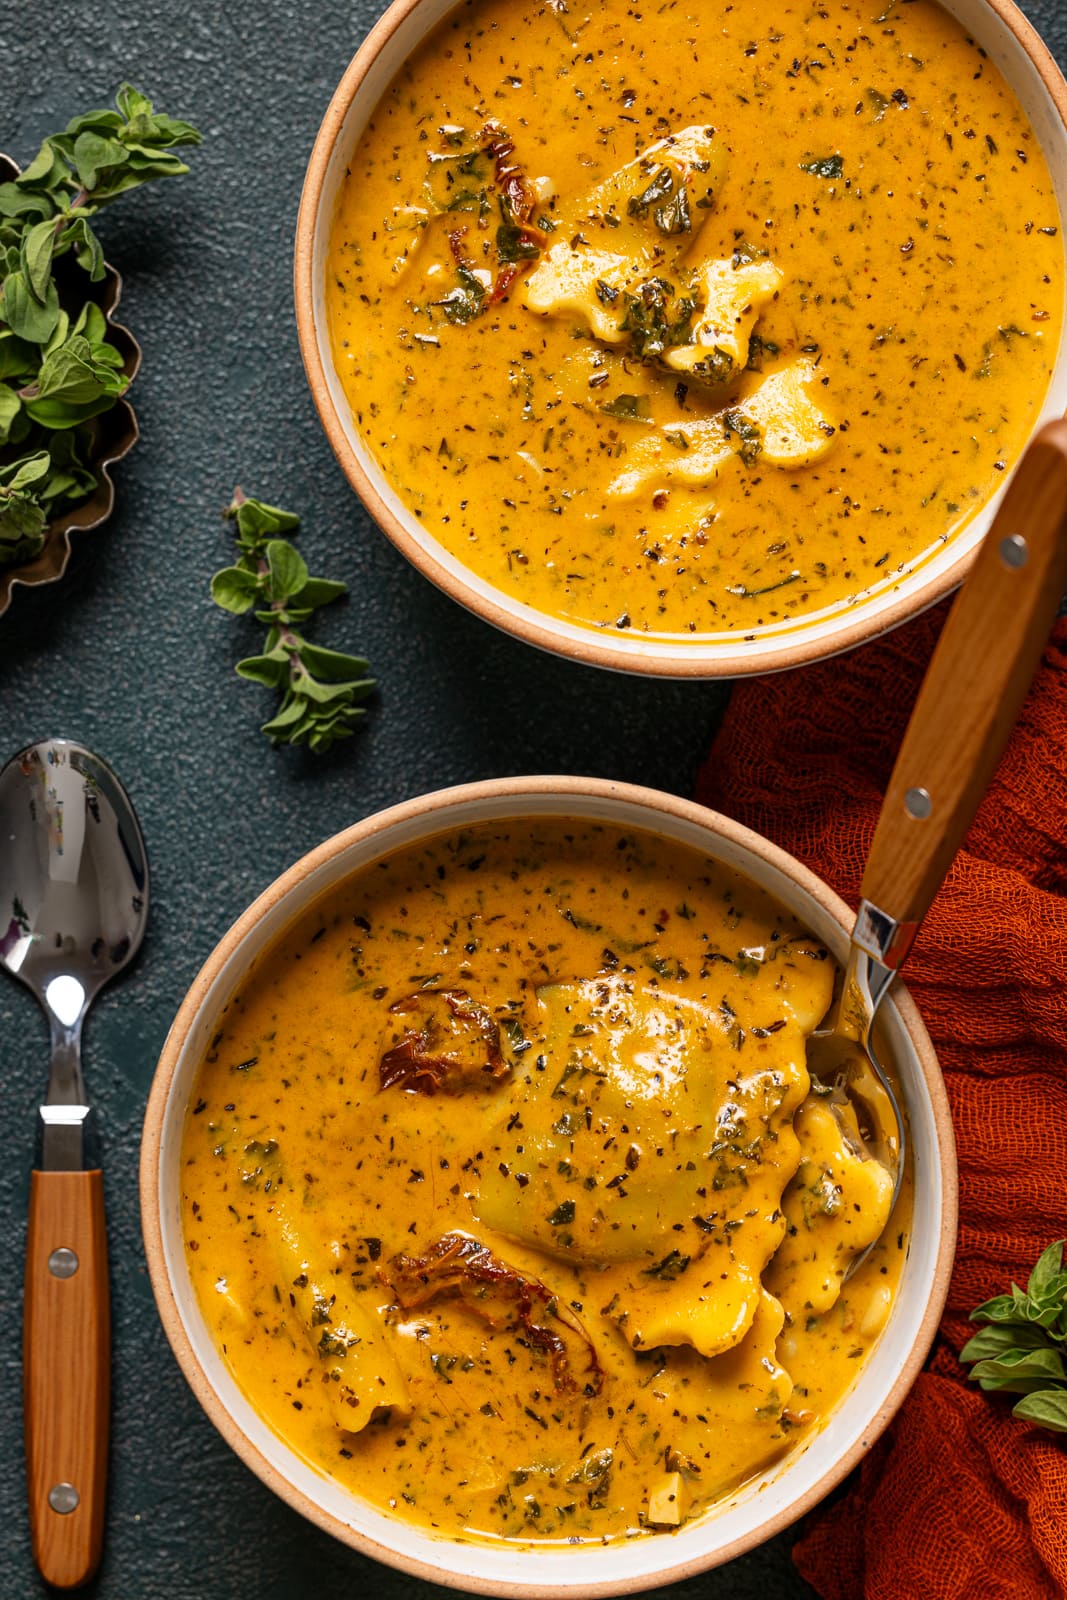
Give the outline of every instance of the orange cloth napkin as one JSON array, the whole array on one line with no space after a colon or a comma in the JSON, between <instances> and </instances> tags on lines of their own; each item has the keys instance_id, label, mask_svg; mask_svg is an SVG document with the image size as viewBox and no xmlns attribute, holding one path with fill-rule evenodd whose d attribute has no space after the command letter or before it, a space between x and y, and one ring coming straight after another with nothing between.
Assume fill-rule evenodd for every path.
<instances>
[{"instance_id":1,"label":"orange cloth napkin","mask_svg":"<svg viewBox=\"0 0 1067 1600\"><path fill-rule=\"evenodd\" d=\"M948 1086L960 1166L960 1234L947 1306L929 1361L895 1420L842 1490L807 1519L793 1554L800 1573L828 1600L1058 1600L1067 1594L1067 1441L1011 1417L1011 1397L985 1394L966 1380L956 1356L973 1330L967 1315L975 1305L1025 1279L1044 1246L1067 1233L1067 623L1058 623L999 771L909 958L904 977L931 1033ZM761 832L797 856L854 905L877 813L918 687L946 613L943 606L875 644L811 668L738 685L718 738L698 780L698 799Z\"/></svg>"}]
</instances>

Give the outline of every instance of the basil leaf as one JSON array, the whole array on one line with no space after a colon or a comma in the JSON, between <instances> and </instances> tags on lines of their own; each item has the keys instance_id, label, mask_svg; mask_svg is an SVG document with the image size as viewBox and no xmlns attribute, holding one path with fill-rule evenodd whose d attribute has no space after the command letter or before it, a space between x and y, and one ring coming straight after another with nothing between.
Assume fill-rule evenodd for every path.
<instances>
[{"instance_id":1,"label":"basil leaf","mask_svg":"<svg viewBox=\"0 0 1067 1600\"><path fill-rule=\"evenodd\" d=\"M1035 1298L1042 1298L1050 1288L1059 1302L1063 1303L1064 1293L1059 1281L1061 1277L1063 1264L1063 1240L1058 1240L1049 1245L1039 1258L1030 1275L1028 1283L1028 1294Z\"/></svg>"},{"instance_id":2,"label":"basil leaf","mask_svg":"<svg viewBox=\"0 0 1067 1600\"><path fill-rule=\"evenodd\" d=\"M657 207L654 213L654 219L659 230L668 236L691 232L691 219L688 204L688 196L684 184L679 184L677 191L663 206Z\"/></svg>"},{"instance_id":3,"label":"basil leaf","mask_svg":"<svg viewBox=\"0 0 1067 1600\"><path fill-rule=\"evenodd\" d=\"M47 520L92 492L97 480L87 464L94 440L81 425L112 407L128 386L121 352L108 342L105 312L79 291L80 274L66 271L62 307L53 273L57 258L68 254L91 282L104 278L104 253L90 221L102 203L146 181L186 169L170 146L199 142L199 134L190 125L154 114L150 100L124 84L118 109L96 109L71 119L65 131L46 137L30 165L13 180L0 185L0 385L9 384L0 394L0 442L8 454L26 441L30 454L8 465L22 472L27 460L45 464L29 485L14 489L11 470L0 471L0 483L6 486L0 566L39 550Z\"/></svg>"},{"instance_id":4,"label":"basil leaf","mask_svg":"<svg viewBox=\"0 0 1067 1600\"><path fill-rule=\"evenodd\" d=\"M1036 1391L1026 1396L1013 1407L1013 1415L1027 1421L1031 1421L1053 1432L1067 1433L1067 1391L1058 1389Z\"/></svg>"},{"instance_id":5,"label":"basil leaf","mask_svg":"<svg viewBox=\"0 0 1067 1600\"><path fill-rule=\"evenodd\" d=\"M750 467L754 465L762 450L762 435L757 425L748 418L740 408L733 408L723 413L722 420L726 437L735 436L739 442L738 452L743 463Z\"/></svg>"},{"instance_id":6,"label":"basil leaf","mask_svg":"<svg viewBox=\"0 0 1067 1600\"><path fill-rule=\"evenodd\" d=\"M1062 1357L1059 1352L1046 1347L1006 1351L997 1357L980 1361L973 1367L970 1376L985 1389L1001 1389L1022 1393L1067 1379Z\"/></svg>"},{"instance_id":7,"label":"basil leaf","mask_svg":"<svg viewBox=\"0 0 1067 1600\"><path fill-rule=\"evenodd\" d=\"M1036 1349L1044 1347L1046 1342L1043 1330L1034 1326L1018 1325L992 1324L979 1330L965 1345L960 1353L960 1361L966 1363L982 1361L998 1357L1012 1350Z\"/></svg>"},{"instance_id":8,"label":"basil leaf","mask_svg":"<svg viewBox=\"0 0 1067 1600\"><path fill-rule=\"evenodd\" d=\"M1007 1323L1013 1321L1017 1314L1017 1303L1011 1295L999 1295L977 1307L969 1314L972 1321L982 1320Z\"/></svg>"},{"instance_id":9,"label":"basil leaf","mask_svg":"<svg viewBox=\"0 0 1067 1600\"><path fill-rule=\"evenodd\" d=\"M45 508L51 510L58 502L82 499L91 494L96 485L96 476L86 465L81 455L82 433L78 430L67 430L53 435L49 442L50 469L46 479L37 489L37 498ZM87 441L86 449L91 448L91 441Z\"/></svg>"},{"instance_id":10,"label":"basil leaf","mask_svg":"<svg viewBox=\"0 0 1067 1600\"><path fill-rule=\"evenodd\" d=\"M1010 1294L995 1296L972 1311L972 1320L989 1323L969 1340L961 1352L960 1361L972 1365L970 1375L985 1390L997 1390L1024 1395L1014 1408L1014 1414L1053 1431L1067 1431L1067 1353L1063 1347L1067 1336L1067 1273L1063 1266L1063 1240L1047 1246L1031 1271L1026 1291L1013 1282Z\"/></svg>"}]
</instances>

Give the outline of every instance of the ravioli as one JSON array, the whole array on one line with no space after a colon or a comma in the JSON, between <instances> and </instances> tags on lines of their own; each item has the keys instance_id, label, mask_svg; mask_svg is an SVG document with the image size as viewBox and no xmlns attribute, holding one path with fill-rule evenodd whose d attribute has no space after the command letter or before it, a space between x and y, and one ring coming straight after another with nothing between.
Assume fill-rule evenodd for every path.
<instances>
[{"instance_id":1,"label":"ravioli","mask_svg":"<svg viewBox=\"0 0 1067 1600\"><path fill-rule=\"evenodd\" d=\"M625 498L677 484L696 490L714 485L728 465L738 460L792 469L814 464L826 454L837 430L810 395L816 373L811 361L799 360L748 386L732 407L709 417L653 431L629 445L626 468L609 485L608 494Z\"/></svg>"},{"instance_id":2,"label":"ravioli","mask_svg":"<svg viewBox=\"0 0 1067 1600\"><path fill-rule=\"evenodd\" d=\"M477 1204L479 1215L491 1227L549 1254L598 1266L602 1309L636 1349L688 1342L709 1357L738 1343L750 1326L760 1295L760 1275L784 1232L779 1203L800 1157L791 1121L808 1088L803 1032L785 1004L768 1018L759 988L752 997L753 1014L739 1017L729 1004L715 1008L636 984L626 976L610 975L594 980L539 989L540 1022L526 1059L536 1059L504 1098ZM758 1033L742 1056L736 1041L755 1025ZM772 1036L757 1026L760 1017L773 1024Z\"/></svg>"},{"instance_id":3,"label":"ravioli","mask_svg":"<svg viewBox=\"0 0 1067 1600\"><path fill-rule=\"evenodd\" d=\"M879 1237L889 1218L894 1182L886 1166L856 1147L843 1131L841 1122L828 1102L813 1097L798 1110L794 1125L801 1153L799 1165L782 1202L787 1233L767 1273L767 1283L795 1317L825 1314L837 1302L846 1274L857 1256Z\"/></svg>"}]
</instances>

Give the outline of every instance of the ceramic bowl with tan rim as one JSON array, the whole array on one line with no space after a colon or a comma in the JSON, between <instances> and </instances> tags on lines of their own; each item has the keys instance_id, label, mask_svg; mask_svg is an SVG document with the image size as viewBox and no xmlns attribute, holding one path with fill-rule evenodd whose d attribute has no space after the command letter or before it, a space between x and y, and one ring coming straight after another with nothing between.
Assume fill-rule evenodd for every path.
<instances>
[{"instance_id":1,"label":"ceramic bowl with tan rim","mask_svg":"<svg viewBox=\"0 0 1067 1600\"><path fill-rule=\"evenodd\" d=\"M318 1526L374 1558L436 1582L491 1595L554 1597L622 1594L683 1578L736 1556L779 1531L820 1500L853 1467L889 1422L918 1373L937 1327L950 1274L956 1227L956 1161L944 1088L927 1032L906 990L898 984L883 1008L884 1046L895 1068L907 1107L914 1166L913 1218L908 1253L887 1325L831 1416L801 1445L670 1535L624 1539L592 1547L451 1538L412 1524L355 1496L278 1436L251 1404L213 1340L200 1308L188 1266L181 1210L183 1129L193 1110L195 1078L228 1003L266 952L306 909L388 855L478 823L532 825L553 818L634 829L699 851L707 860L744 875L810 930L838 959L846 953L852 919L844 903L807 869L764 839L714 812L655 791L590 779L541 777L490 781L430 794L381 813L328 840L278 879L230 929L194 981L167 1039L151 1091L144 1131L141 1172L143 1224L151 1279L168 1339L195 1394L228 1443L265 1483Z\"/></svg>"},{"instance_id":2,"label":"ceramic bowl with tan rim","mask_svg":"<svg viewBox=\"0 0 1067 1600\"><path fill-rule=\"evenodd\" d=\"M331 255L330 238L339 198L354 150L395 76L451 9L453 0L396 0L371 32L346 72L328 108L309 162L297 231L295 274L297 319L301 347L313 395L329 440L350 482L378 524L411 562L449 595L495 625L538 646L585 662L635 672L694 677L730 676L779 670L842 651L893 627L946 594L962 580L988 524L1012 458L988 473L980 498L965 499L970 489L958 496L933 480L916 486L912 506L939 492L949 501L951 532L925 538L901 563L885 536L900 508L891 511L889 522L869 516L867 563L872 569L857 576L854 592L824 605L811 572L813 552L792 552L796 570L780 581L772 575L768 583L784 592L758 602L751 629L735 621L718 631L702 597L702 617L692 638L677 629L656 633L654 623L638 624L626 616L616 625L618 613L628 613L627 592L621 578L616 609L596 612L605 619L591 626L580 605L567 603L552 613L522 599L522 589L509 589L503 577L495 581L463 561L455 514L437 519L437 508L416 516L408 496L396 489L396 477L383 469L377 448L389 425L389 413L404 382L391 370L384 374L371 363L359 381L358 404L375 413L373 449L369 415L360 426L353 413L353 384L346 390L338 373L336 344L331 341L326 285L338 262ZM1067 216L1067 89L1048 51L1011 0L947 0L944 6L999 70L1029 120L1047 163L1060 215ZM623 505L617 514L628 538L616 537L623 570L642 571L648 560L656 559L663 584L673 583L678 530L672 526L659 549L656 516L642 506L640 515ZM914 354L921 382L924 363L964 361L963 355L942 350L938 344L940 315L936 280L932 280L926 311L929 321L929 341L922 325ZM853 519L880 511L881 492L872 473L847 482L853 493L843 506L825 501L825 520L845 515ZM919 178L914 179L917 220L909 221L899 248L904 252L927 247L949 253L960 245L936 240L937 224L917 210L928 203ZM1067 409L1067 362L1061 345L1040 414L1033 417L1034 426ZM540 564L542 543L548 553L549 535L528 529L500 510L500 523L510 523L507 542L522 545L527 534L531 561ZM957 426L967 435L966 404L947 398L921 433ZM898 142L903 157L911 147L919 156L926 129L900 123L890 127L887 137ZM867 427L866 456L877 450L878 428L853 416L849 442ZM395 197L410 207L411 197L403 183L403 147L398 134ZM537 504L547 478L536 482L528 474L525 486L516 492L520 501ZM452 402L442 401L440 410L462 409L467 399L461 373L456 371ZM706 579L710 589L737 584L737 573L723 554L723 575ZM752 540L762 548L779 533L768 521L752 525ZM894 305L871 304L871 329L879 321L892 322ZM422 482L429 482L442 468L430 452L419 471ZM507 116L506 101L498 94L486 96L495 116ZM479 491L477 447L473 467L464 483L475 496ZM412 344L409 370L413 375L429 357ZM414 320L414 335L430 345L434 328ZM517 312L527 319L531 346L540 332L528 308ZM652 555L629 537L635 530L645 534L645 522ZM547 423L567 413L538 413L537 439ZM836 357L839 370L846 358L826 345L826 371ZM830 230L849 230L839 211L831 213ZM865 67L856 66L860 111L863 107L863 88ZM630 386L641 387L640 366L630 363ZM858 223L862 237L876 231L876 218ZM605 564L599 545L588 554L591 567ZM923 440L912 440L904 451L909 457L922 452ZM961 152L983 147L980 132L974 146L965 146L957 131L956 144ZM991 338L997 342L996 307L989 305ZM977 347L974 361L969 350L966 364L973 375L982 359ZM553 485L565 481L569 468L556 466ZM751 594L767 594L750 575L746 580ZM898 441L887 455L886 472L900 452ZM495 537L495 531L473 533L468 536L484 542ZM882 329L862 338L884 339L893 335ZM1017 459L1026 435L1006 454ZM892 380L897 390L906 388L911 376ZM814 588L811 603L800 593L808 583ZM441 520L452 523L450 531L433 532ZM577 530L559 550L569 555ZM799 575L801 581L786 593L782 585ZM650 587L644 614L650 616L654 610ZM782 609L775 616L758 614L781 603ZM1024 259L1026 242L1020 231L1019 260ZM982 260L976 253L973 272L981 276ZM793 175L795 184L812 183L811 177ZM795 193L806 202L810 192L798 187ZM1027 315L1036 303L1029 287ZM554 458L550 456L533 468L539 472ZM519 289L512 287L509 304L519 299ZM633 441L637 434L622 429L623 439ZM843 282L833 279L835 293L843 292ZM574 332L585 334L583 324L576 319ZM422 119L428 128L434 120L428 111ZM921 230L930 226L936 231L924 239ZM841 261L835 253L835 266L826 268L833 275ZM866 492L856 495L856 484L862 481ZM833 449L844 449L841 432ZM975 423L972 432L981 433L985 424ZM708 537L713 545L717 536L713 526ZM832 472L833 457L827 457L827 472ZM498 495L502 486L497 481L491 494ZM966 520L971 505L981 507ZM1050 315L1059 319L1058 302ZM1057 303L1063 295L1049 289ZM488 234L497 222L494 210ZM565 396L565 406L579 403ZM663 423L664 438L673 437ZM1023 333L1033 334L1028 321ZM891 116L880 109L872 115ZM585 409L596 410L595 399ZM961 438L961 450L971 446ZM905 174L900 186L912 181ZM886 96L878 94L879 109ZM1010 326L1002 337L1012 338ZM1032 219L1026 225L1038 231Z\"/></svg>"}]
</instances>

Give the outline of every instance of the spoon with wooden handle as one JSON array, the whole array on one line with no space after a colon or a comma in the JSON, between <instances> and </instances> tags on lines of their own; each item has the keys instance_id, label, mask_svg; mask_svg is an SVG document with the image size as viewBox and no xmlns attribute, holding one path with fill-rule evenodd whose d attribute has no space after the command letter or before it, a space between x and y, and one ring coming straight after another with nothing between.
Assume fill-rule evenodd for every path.
<instances>
[{"instance_id":1,"label":"spoon with wooden handle","mask_svg":"<svg viewBox=\"0 0 1067 1600\"><path fill-rule=\"evenodd\" d=\"M71 741L53 738L21 750L0 773L0 964L35 992L49 1018L53 1059L45 1103L40 1107L38 1163L31 1176L24 1307L24 1419L31 1540L35 1562L49 1584L73 1588L93 1575L102 1549L109 1423L110 1333L107 1254L102 1175L95 1157L92 1118L81 1073L80 1038L83 1019L98 989L128 963L141 943L147 913L148 871L143 841L131 802L106 763Z\"/></svg>"},{"instance_id":2,"label":"spoon with wooden handle","mask_svg":"<svg viewBox=\"0 0 1067 1600\"><path fill-rule=\"evenodd\" d=\"M907 727L878 820L861 884L861 899L840 994L827 1021L809 1040L808 1068L835 1098L845 1135L852 1131L855 1146L885 1162L900 1190L906 1130L893 1091L874 1050L871 1034L876 1008L904 960L994 774L1030 684L1067 585L1067 420L1057 420L1040 429L1025 453L940 636Z\"/></svg>"}]
</instances>

